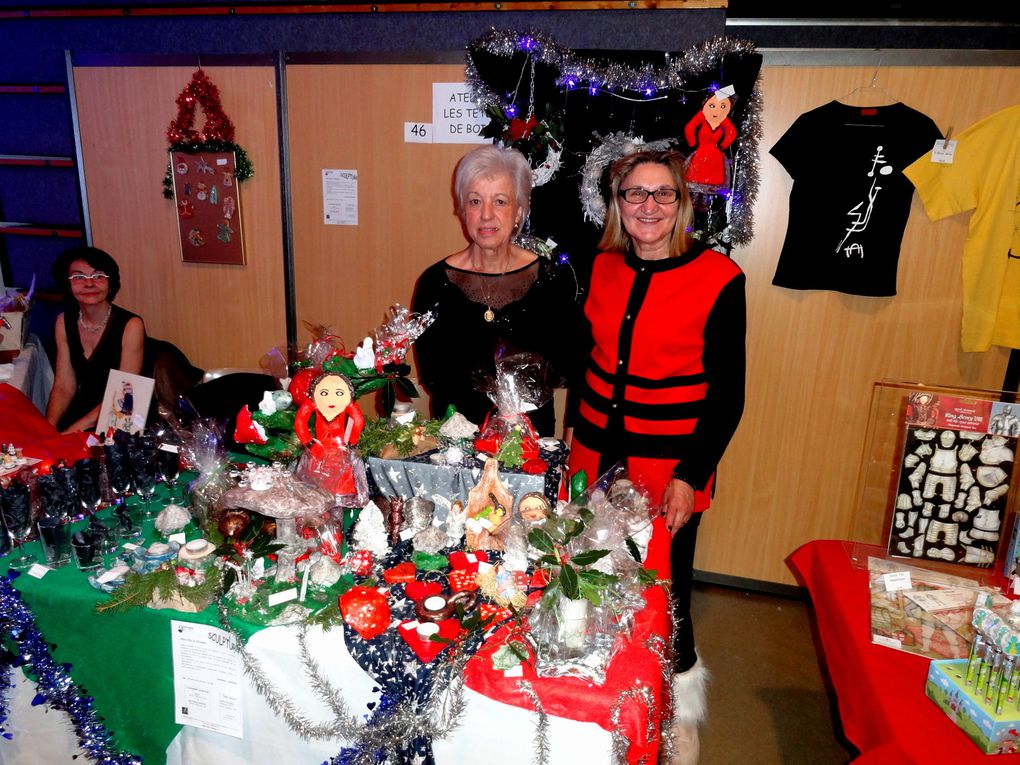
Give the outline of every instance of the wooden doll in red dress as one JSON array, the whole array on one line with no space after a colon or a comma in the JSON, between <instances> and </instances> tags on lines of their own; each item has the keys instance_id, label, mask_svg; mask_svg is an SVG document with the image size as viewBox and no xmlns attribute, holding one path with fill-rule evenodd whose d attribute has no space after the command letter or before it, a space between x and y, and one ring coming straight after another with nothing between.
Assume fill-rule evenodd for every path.
<instances>
[{"instance_id":1,"label":"wooden doll in red dress","mask_svg":"<svg viewBox=\"0 0 1020 765\"><path fill-rule=\"evenodd\" d=\"M311 396L302 401L295 417L294 429L298 438L307 448L306 458L302 463L301 472L319 486L335 495L347 495L359 493L352 464L358 458L346 447L357 444L365 424L363 414L354 399L353 384L344 374L326 371L315 380L311 389ZM315 415L314 436L309 427L312 415Z\"/></svg>"},{"instance_id":2,"label":"wooden doll in red dress","mask_svg":"<svg viewBox=\"0 0 1020 765\"><path fill-rule=\"evenodd\" d=\"M687 124L684 131L686 142L695 149L689 160L685 179L690 183L714 186L723 185L726 181L726 158L723 152L734 142L738 135L737 129L728 117L735 99L735 94L732 86L717 90L707 98L701 109Z\"/></svg>"}]
</instances>

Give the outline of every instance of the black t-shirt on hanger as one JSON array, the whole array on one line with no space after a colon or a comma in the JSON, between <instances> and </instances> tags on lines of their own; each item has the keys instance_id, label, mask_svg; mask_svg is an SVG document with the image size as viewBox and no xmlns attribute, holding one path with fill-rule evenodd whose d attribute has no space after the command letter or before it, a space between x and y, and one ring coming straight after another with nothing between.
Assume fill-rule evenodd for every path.
<instances>
[{"instance_id":1,"label":"black t-shirt on hanger","mask_svg":"<svg viewBox=\"0 0 1020 765\"><path fill-rule=\"evenodd\" d=\"M773 282L777 286L806 290L822 289L867 296L895 296L899 253L914 188L901 171L930 149L941 135L931 118L901 103L875 107L850 106L834 101L801 115L770 151L793 178L788 229Z\"/></svg>"}]
</instances>

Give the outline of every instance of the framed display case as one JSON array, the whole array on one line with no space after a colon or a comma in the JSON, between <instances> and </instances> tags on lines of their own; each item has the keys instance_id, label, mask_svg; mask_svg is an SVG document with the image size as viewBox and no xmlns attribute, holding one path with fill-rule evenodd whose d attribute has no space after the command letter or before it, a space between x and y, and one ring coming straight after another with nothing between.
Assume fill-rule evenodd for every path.
<instances>
[{"instance_id":1,"label":"framed display case","mask_svg":"<svg viewBox=\"0 0 1020 765\"><path fill-rule=\"evenodd\" d=\"M853 540L883 545L890 556L909 559L916 564L949 564L953 570L979 570L1002 577L1009 573L1005 563L1013 559L1008 550L1020 492L1016 488L1016 453L1020 432L1020 407L1013 400L1016 394L885 381L875 385L860 474L858 507L851 532Z\"/></svg>"}]
</instances>

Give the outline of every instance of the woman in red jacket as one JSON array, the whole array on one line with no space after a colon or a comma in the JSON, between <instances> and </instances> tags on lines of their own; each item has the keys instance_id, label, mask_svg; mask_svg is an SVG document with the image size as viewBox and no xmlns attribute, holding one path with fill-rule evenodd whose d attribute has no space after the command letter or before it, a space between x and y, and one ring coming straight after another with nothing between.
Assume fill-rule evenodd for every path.
<instances>
[{"instance_id":1,"label":"woman in red jacket","mask_svg":"<svg viewBox=\"0 0 1020 765\"><path fill-rule=\"evenodd\" d=\"M674 736L681 763L697 762L697 726L705 714L705 670L696 653L690 618L690 598L695 543L702 512L710 503L716 467L740 420L744 403L745 321L744 275L734 262L691 238L687 232L692 216L683 156L676 151L642 151L618 159L610 168L611 195L599 254L595 259L584 311L591 329L591 353L578 392L570 464L571 472L584 468L589 476L600 475L619 460L625 462L631 477L648 488L661 513L656 523L671 535L670 560L674 600Z\"/></svg>"}]
</instances>

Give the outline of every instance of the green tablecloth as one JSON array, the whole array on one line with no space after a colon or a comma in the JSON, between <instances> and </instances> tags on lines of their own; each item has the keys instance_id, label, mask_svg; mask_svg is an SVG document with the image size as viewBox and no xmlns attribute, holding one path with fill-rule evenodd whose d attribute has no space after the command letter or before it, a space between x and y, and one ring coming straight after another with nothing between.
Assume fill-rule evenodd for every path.
<instances>
[{"instance_id":1,"label":"green tablecloth","mask_svg":"<svg viewBox=\"0 0 1020 765\"><path fill-rule=\"evenodd\" d=\"M148 764L165 762L165 749L181 727L174 722L173 684L170 620L178 620L220 626L215 605L198 614L138 607L122 613L96 613L95 606L109 597L88 584L86 573L78 570L73 562L38 579L24 574L13 582L36 617L38 628L49 643L55 645L51 652L57 661L72 664L71 676L94 700L94 709L113 733L118 747L143 757ZM245 640L258 630L258 626L234 620L233 624ZM39 560L42 556L39 544L33 541L27 547ZM0 558L0 572L7 574L7 560ZM147 532L153 527L150 520L144 527Z\"/></svg>"}]
</instances>

